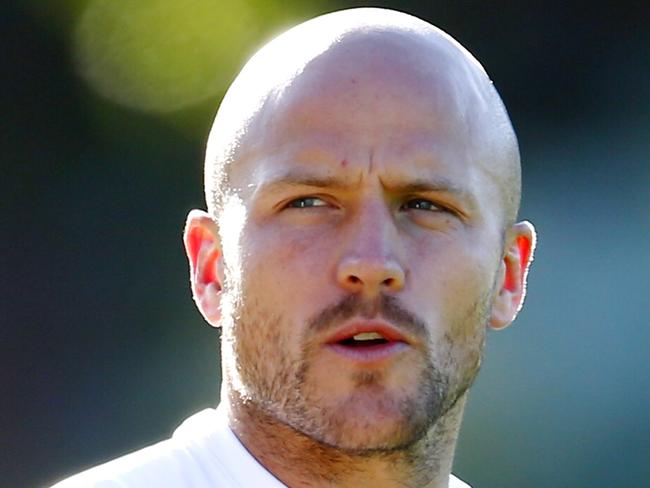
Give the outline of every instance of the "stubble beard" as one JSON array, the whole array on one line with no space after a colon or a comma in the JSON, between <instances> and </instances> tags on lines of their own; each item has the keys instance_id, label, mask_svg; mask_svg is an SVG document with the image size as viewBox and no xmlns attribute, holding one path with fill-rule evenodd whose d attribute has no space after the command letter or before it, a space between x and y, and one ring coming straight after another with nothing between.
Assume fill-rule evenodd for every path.
<instances>
[{"instance_id":1,"label":"stubble beard","mask_svg":"<svg viewBox=\"0 0 650 488\"><path fill-rule=\"evenodd\" d=\"M225 379L243 402L263 411L265 415L288 426L297 432L323 444L354 455L370 455L409 450L426 437L436 424L464 395L473 382L480 366L484 336L464 368L454 362L454 348L459 346L446 334L444 347L437 346L435 359L429 355L422 358L419 378L412 394L399 396L383 390L381 374L368 373L356 374L351 377L354 387L351 395L335 403L311 380L313 346L306 340L300 340L300 353L293 356L288 352L293 350L288 335L293 328L285 317L263 309L253 298L246 302L240 299L232 309L229 327L224 327L223 346ZM310 322L310 326L332 322L340 316L365 313L364 307L355 296L349 298L322 312ZM368 391L379 393L371 396L372 408L376 411L391 412L396 420L387 425L376 425L364 415L358 404L363 394L363 401L368 401ZM464 323L457 326L467 327L467 320L482 322L475 330L484 330L488 309L486 297L481 297L462 318ZM413 317L391 299L384 297L379 308L389 314ZM422 322L415 318L408 327L414 328L423 327Z\"/></svg>"}]
</instances>

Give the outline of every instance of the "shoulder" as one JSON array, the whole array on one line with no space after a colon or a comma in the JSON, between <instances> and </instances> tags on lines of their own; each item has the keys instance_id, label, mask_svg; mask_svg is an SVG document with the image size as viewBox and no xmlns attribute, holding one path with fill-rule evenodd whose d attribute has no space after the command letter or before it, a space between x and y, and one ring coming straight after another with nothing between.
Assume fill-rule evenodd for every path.
<instances>
[{"instance_id":1,"label":"shoulder","mask_svg":"<svg viewBox=\"0 0 650 488\"><path fill-rule=\"evenodd\" d=\"M205 449L211 438L217 434L215 425L218 421L215 411L210 408L188 418L175 432L171 438L100 465L59 482L53 488L93 487L97 488L128 487L164 487L189 486L198 487L220 485L230 486L231 482L225 470L220 468L220 463L215 459L213 449Z\"/></svg>"},{"instance_id":2,"label":"shoulder","mask_svg":"<svg viewBox=\"0 0 650 488\"><path fill-rule=\"evenodd\" d=\"M470 485L469 485L453 475L450 475L449 484L449 488L471 488Z\"/></svg>"},{"instance_id":3,"label":"shoulder","mask_svg":"<svg viewBox=\"0 0 650 488\"><path fill-rule=\"evenodd\" d=\"M161 486L160 480L169 479L174 470L175 461L183 454L174 449L169 440L167 440L132 453L128 454L80 473L53 486L57 488L70 488L86 486L91 487L107 487L146 486Z\"/></svg>"}]
</instances>

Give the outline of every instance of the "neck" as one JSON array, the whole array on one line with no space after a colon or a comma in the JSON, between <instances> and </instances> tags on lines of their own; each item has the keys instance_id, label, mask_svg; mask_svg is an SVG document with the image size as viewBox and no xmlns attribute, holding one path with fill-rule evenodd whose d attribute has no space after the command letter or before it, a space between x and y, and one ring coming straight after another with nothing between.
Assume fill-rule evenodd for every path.
<instances>
[{"instance_id":1,"label":"neck","mask_svg":"<svg viewBox=\"0 0 650 488\"><path fill-rule=\"evenodd\" d=\"M388 452L350 453L317 441L280 422L251 402L246 402L235 392L231 390L221 397L228 405L230 427L245 447L265 468L286 485L292 487L347 487L372 486L384 488L397 487L417 487L446 488L448 484L455 446L465 401L464 394L451 409L432 426L422 438L409 447L402 450Z\"/></svg>"}]
</instances>

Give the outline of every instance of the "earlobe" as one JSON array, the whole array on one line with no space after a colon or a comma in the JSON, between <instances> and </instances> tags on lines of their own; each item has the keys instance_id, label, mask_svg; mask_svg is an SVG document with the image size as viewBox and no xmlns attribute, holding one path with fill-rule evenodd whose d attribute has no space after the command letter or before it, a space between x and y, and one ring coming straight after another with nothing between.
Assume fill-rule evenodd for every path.
<instances>
[{"instance_id":1,"label":"earlobe","mask_svg":"<svg viewBox=\"0 0 650 488\"><path fill-rule=\"evenodd\" d=\"M199 310L209 324L216 327L220 324L221 275L220 269L222 265L222 255L220 247L218 229L216 224L209 214L198 210L193 210L188 214L183 238L190 269L190 280L194 300Z\"/></svg>"},{"instance_id":2,"label":"earlobe","mask_svg":"<svg viewBox=\"0 0 650 488\"><path fill-rule=\"evenodd\" d=\"M506 244L499 274L499 285L494 295L490 322L490 326L495 329L505 328L515 319L524 302L526 291L527 278L530 265L532 261L536 244L536 233L532 224L526 220L513 225L506 234Z\"/></svg>"}]
</instances>

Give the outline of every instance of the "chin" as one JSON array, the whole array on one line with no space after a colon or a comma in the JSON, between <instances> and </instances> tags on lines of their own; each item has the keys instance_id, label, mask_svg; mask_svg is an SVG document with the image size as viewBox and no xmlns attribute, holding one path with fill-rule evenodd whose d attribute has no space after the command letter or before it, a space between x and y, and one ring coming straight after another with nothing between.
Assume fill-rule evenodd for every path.
<instances>
[{"instance_id":1,"label":"chin","mask_svg":"<svg viewBox=\"0 0 650 488\"><path fill-rule=\"evenodd\" d=\"M329 411L321 425L319 440L339 449L359 454L372 452L401 450L416 443L427 431L432 421L426 414L427 410L424 406L417 408L417 401L410 401L406 399L386 397L384 392L356 391L353 395L337 405L326 409Z\"/></svg>"}]
</instances>

